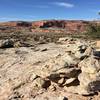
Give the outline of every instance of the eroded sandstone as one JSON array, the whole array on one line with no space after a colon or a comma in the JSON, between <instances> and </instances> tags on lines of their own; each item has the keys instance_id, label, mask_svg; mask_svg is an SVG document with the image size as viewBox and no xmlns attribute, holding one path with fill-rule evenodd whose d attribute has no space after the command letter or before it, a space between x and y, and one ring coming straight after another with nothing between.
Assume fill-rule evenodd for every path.
<instances>
[{"instance_id":1,"label":"eroded sandstone","mask_svg":"<svg viewBox=\"0 0 100 100\"><path fill-rule=\"evenodd\" d=\"M39 100L40 97L41 99L46 100L47 97L50 100L62 100L65 98L69 98L69 100L73 100L71 99L76 97L75 96L69 97L73 93L77 93L80 97L83 95L87 95L94 94L100 90L100 57L99 53L100 51L95 49L93 44L92 46L92 42L87 41L78 39L66 38L61 38L57 43L39 44L35 47L13 47L9 48L5 47L0 49L0 96L1 100L14 100L15 98L18 100ZM5 42L1 42L1 48L3 43L3 46ZM85 97L81 100L88 100Z\"/></svg>"}]
</instances>

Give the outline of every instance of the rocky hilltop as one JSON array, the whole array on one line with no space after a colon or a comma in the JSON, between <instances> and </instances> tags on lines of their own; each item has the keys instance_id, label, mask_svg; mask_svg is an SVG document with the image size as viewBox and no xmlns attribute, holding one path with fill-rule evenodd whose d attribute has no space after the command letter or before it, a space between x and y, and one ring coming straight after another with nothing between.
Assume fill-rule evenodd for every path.
<instances>
[{"instance_id":1,"label":"rocky hilltop","mask_svg":"<svg viewBox=\"0 0 100 100\"><path fill-rule=\"evenodd\" d=\"M0 100L41 100L53 100L99 100L100 98L100 91L99 93L100 87L100 48L99 50L100 45L94 41L90 41L88 40L65 37L66 38L60 38L56 43L52 42L47 43L43 42L36 41L34 46L33 44L28 47L28 45L18 46L15 40L10 38L11 39L0 40Z\"/></svg>"}]
</instances>

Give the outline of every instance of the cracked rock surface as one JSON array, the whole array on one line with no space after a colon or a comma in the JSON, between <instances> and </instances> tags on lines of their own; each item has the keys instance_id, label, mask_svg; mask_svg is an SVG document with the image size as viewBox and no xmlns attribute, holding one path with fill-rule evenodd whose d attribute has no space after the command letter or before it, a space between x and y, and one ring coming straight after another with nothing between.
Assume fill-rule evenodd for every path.
<instances>
[{"instance_id":1,"label":"cracked rock surface","mask_svg":"<svg viewBox=\"0 0 100 100\"><path fill-rule=\"evenodd\" d=\"M41 97L41 100L99 100L100 96L99 89L100 91L100 52L94 48L94 47L90 41L81 40L77 39L65 38L61 38L63 39L59 39L58 43L56 43L38 44L35 48L33 47L13 47L13 42L11 46L9 41L6 41L6 45L2 41L3 45L3 48L1 43L0 45L1 47L0 50L0 100L40 100ZM93 94L98 93L98 96ZM85 96L82 95L87 95Z\"/></svg>"}]
</instances>

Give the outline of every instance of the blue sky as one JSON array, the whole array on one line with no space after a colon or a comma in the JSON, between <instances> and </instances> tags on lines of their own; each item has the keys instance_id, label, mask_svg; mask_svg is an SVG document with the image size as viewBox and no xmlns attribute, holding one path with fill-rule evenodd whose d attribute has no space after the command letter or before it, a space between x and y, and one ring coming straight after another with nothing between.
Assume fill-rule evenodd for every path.
<instances>
[{"instance_id":1,"label":"blue sky","mask_svg":"<svg viewBox=\"0 0 100 100\"><path fill-rule=\"evenodd\" d=\"M68 19L72 20L71 19L75 20L79 19L88 20L92 20L100 18L100 15L99 17L98 13L100 10L100 0L0 0L0 21L8 21L21 20L32 21L36 20L53 19Z\"/></svg>"}]
</instances>

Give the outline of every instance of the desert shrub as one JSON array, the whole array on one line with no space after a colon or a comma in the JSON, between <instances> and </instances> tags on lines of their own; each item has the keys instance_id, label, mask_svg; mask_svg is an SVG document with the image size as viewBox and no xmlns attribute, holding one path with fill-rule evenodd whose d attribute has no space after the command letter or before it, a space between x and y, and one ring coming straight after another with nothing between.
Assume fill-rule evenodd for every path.
<instances>
[{"instance_id":1,"label":"desert shrub","mask_svg":"<svg viewBox=\"0 0 100 100\"><path fill-rule=\"evenodd\" d=\"M12 34L20 35L24 33L21 31L16 31Z\"/></svg>"},{"instance_id":2,"label":"desert shrub","mask_svg":"<svg viewBox=\"0 0 100 100\"><path fill-rule=\"evenodd\" d=\"M96 39L94 38L99 38L100 40L100 25L93 24L95 25L91 24L93 25L89 25L87 29L87 32L84 34L88 37L92 38Z\"/></svg>"}]
</instances>

